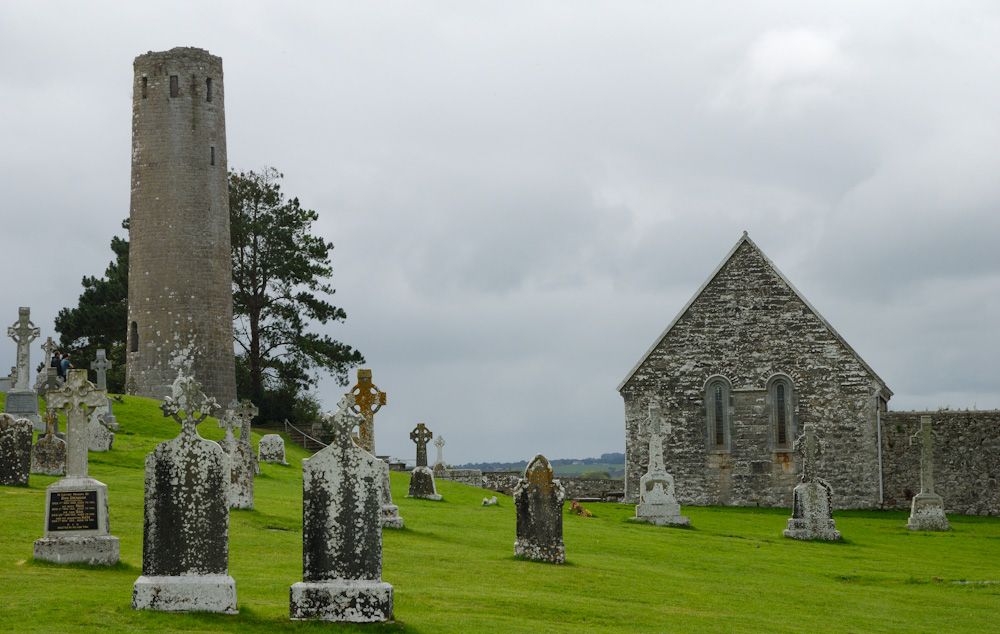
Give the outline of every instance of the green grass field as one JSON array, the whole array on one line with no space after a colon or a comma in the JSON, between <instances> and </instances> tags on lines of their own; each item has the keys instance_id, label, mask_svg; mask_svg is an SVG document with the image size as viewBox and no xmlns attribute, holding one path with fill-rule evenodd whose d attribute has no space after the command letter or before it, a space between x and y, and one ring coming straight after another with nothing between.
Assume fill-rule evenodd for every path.
<instances>
[{"instance_id":1,"label":"green grass field","mask_svg":"<svg viewBox=\"0 0 1000 634\"><path fill-rule=\"evenodd\" d=\"M158 442L176 436L180 426L162 416L153 400L127 397L114 411L122 427L111 453L90 455L90 474L109 486L112 533L121 539L121 563L113 569L55 565L32 560L32 542L43 535L44 488L57 478L32 475L29 488L0 487L0 632L249 632L387 631L430 634L492 632L771 632L836 633L999 632L1000 624L1000 519L950 516L954 530L946 534L912 534L905 530L906 512L839 512L835 515L844 543L799 542L781 537L789 510L685 507L694 528L687 530L626 523L633 506L587 503L595 518L564 517L567 565L559 566L514 559L515 514L510 497L500 496L500 506L480 507L485 491L449 482L437 483L443 502L406 499L407 475L393 473L393 494L407 528L384 533L383 579L395 587L395 624L346 626L288 621L289 585L301 580L301 460L309 454L287 442L289 467L265 464L256 482L255 511L232 511L230 526L230 573L237 581L240 615L137 613L130 609L132 584L141 573L144 457ZM199 427L204 437L221 439L221 432L211 419Z\"/></svg>"}]
</instances>

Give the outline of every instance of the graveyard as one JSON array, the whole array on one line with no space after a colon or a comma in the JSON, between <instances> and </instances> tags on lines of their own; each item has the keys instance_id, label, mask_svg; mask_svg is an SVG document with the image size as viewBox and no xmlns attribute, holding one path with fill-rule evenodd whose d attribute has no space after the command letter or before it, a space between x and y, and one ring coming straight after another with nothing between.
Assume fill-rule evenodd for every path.
<instances>
[{"instance_id":1,"label":"graveyard","mask_svg":"<svg viewBox=\"0 0 1000 634\"><path fill-rule=\"evenodd\" d=\"M177 437L180 425L160 411L158 400L127 396L114 406L119 428L111 451L89 453L89 475L108 486L111 534L120 539L120 558L116 565L57 564L32 559L32 543L43 535L45 488L59 477L32 474L28 487L0 486L4 521L0 549L0 590L4 597L0 632L307 632L332 631L455 632L912 632L991 632L1000 602L1000 518L948 515L951 532L913 532L906 529L906 511L834 511L840 541L804 541L782 537L790 509L683 506L690 529L632 521L635 505L582 503L594 516L571 515L567 499L562 516L565 563L560 565L514 557L515 509L511 497L498 495L498 505L481 505L493 492L444 480L436 482L441 501L409 497L409 474L391 473L392 496L406 527L383 530L382 579L394 588L393 622L357 626L289 620L289 587L303 579L302 462L310 453L285 439L286 464L262 462L255 481L253 509L230 510L228 571L237 585L239 614L171 613L131 609L133 585L143 568L144 461L158 443ZM206 439L221 441L225 433L211 417L197 428ZM268 430L254 430L251 441L255 449Z\"/></svg>"}]
</instances>

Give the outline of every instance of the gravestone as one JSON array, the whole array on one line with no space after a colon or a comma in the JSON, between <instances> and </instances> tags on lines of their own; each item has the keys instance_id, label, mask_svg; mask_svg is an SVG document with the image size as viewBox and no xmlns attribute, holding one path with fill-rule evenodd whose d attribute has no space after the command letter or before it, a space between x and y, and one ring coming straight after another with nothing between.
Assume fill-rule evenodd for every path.
<instances>
[{"instance_id":1,"label":"gravestone","mask_svg":"<svg viewBox=\"0 0 1000 634\"><path fill-rule=\"evenodd\" d=\"M61 476L66 475L67 447L66 441L58 436L58 410L52 408L47 410L45 417L46 423L46 432L40 435L31 450L31 473L43 475L56 475Z\"/></svg>"},{"instance_id":2,"label":"gravestone","mask_svg":"<svg viewBox=\"0 0 1000 634\"><path fill-rule=\"evenodd\" d=\"M34 542L34 558L59 563L88 563L92 565L115 565L119 559L119 539L110 533L107 486L88 475L87 420L88 410L98 406L107 398L106 393L87 381L87 371L81 368L68 371L65 383L59 391L49 393L47 407L55 411L63 410L66 418L66 476L46 488L44 536Z\"/></svg>"},{"instance_id":3,"label":"gravestone","mask_svg":"<svg viewBox=\"0 0 1000 634\"><path fill-rule=\"evenodd\" d=\"M201 438L196 427L218 408L214 398L208 398L200 391L201 385L191 377L179 376L172 385L172 393L161 406L162 412L182 425L180 433L175 439L160 443L146 458L142 575L134 582L132 608L174 612L204 611L234 614L238 612L235 580L228 574L230 460L217 443Z\"/></svg>"},{"instance_id":4,"label":"gravestone","mask_svg":"<svg viewBox=\"0 0 1000 634\"><path fill-rule=\"evenodd\" d=\"M516 510L516 540L514 546L515 556L558 564L565 563L565 550L563 540L562 517L562 508L565 501L565 492L560 482L554 478L552 467L543 455L537 454L526 468L524 474L515 487L513 497Z\"/></svg>"},{"instance_id":5,"label":"gravestone","mask_svg":"<svg viewBox=\"0 0 1000 634\"><path fill-rule=\"evenodd\" d=\"M434 444L437 450L437 456L432 470L435 478L445 477L447 471L447 467L443 459L443 447L446 443L442 436L438 435L434 442Z\"/></svg>"},{"instance_id":6,"label":"gravestone","mask_svg":"<svg viewBox=\"0 0 1000 634\"><path fill-rule=\"evenodd\" d=\"M671 433L671 425L663 419L659 405L650 403L647 421L647 429L649 436L649 460L647 473L640 479L640 501L636 508L636 516L631 520L654 524L660 526L666 525L687 527L691 524L688 517L681 515L681 508L675 497L674 477L666 471L663 455L664 438Z\"/></svg>"},{"instance_id":7,"label":"gravestone","mask_svg":"<svg viewBox=\"0 0 1000 634\"><path fill-rule=\"evenodd\" d=\"M921 491L912 499L910 516L906 528L912 531L947 531L951 529L946 516L942 497L934 491L933 464L933 444L935 435L932 429L931 416L921 416L920 430L910 438L910 445L918 443L921 445Z\"/></svg>"},{"instance_id":8,"label":"gravestone","mask_svg":"<svg viewBox=\"0 0 1000 634\"><path fill-rule=\"evenodd\" d=\"M812 423L804 423L803 434L795 441L794 448L799 452L802 462L802 473L799 484L793 491L793 515L787 522L787 528L783 531L783 535L790 538L802 540L841 540L841 533L836 529L835 521L832 517L832 489L829 484L815 475L815 470L817 459L821 452L821 446L816 434L816 426Z\"/></svg>"},{"instance_id":9,"label":"gravestone","mask_svg":"<svg viewBox=\"0 0 1000 634\"><path fill-rule=\"evenodd\" d=\"M90 368L96 372L96 384L98 388L106 390L106 373L112 366L111 362L107 359L105 349L97 349L96 358ZM112 401L109 397L105 408L99 408L95 411L95 415L92 420L96 418L102 422L110 429L116 431L119 429L119 425L113 413L113 406Z\"/></svg>"},{"instance_id":10,"label":"gravestone","mask_svg":"<svg viewBox=\"0 0 1000 634\"><path fill-rule=\"evenodd\" d=\"M95 452L105 452L110 451L114 443L115 435L100 419L98 415L94 415L91 419L87 426L88 450ZM101 409L106 406L102 405L95 409Z\"/></svg>"},{"instance_id":11,"label":"gravestone","mask_svg":"<svg viewBox=\"0 0 1000 634\"><path fill-rule=\"evenodd\" d=\"M427 499L437 501L443 498L437 493L433 473L427 466L427 454L426 447L433 435L422 422L410 433L411 440L416 444L417 464L411 473L408 493L406 497Z\"/></svg>"},{"instance_id":12,"label":"gravestone","mask_svg":"<svg viewBox=\"0 0 1000 634\"><path fill-rule=\"evenodd\" d=\"M8 328L8 335L17 343L16 370L16 379L13 387L7 391L4 411L16 418L26 418L31 422L35 431L45 431L45 425L39 414L38 396L30 384L30 343L39 337L40 330L30 321L30 309L22 306L19 310L19 318L16 323Z\"/></svg>"},{"instance_id":13,"label":"gravestone","mask_svg":"<svg viewBox=\"0 0 1000 634\"><path fill-rule=\"evenodd\" d=\"M12 389L16 383L16 368L12 367L10 372L8 376L4 377L0 377L0 392L5 393L5 394Z\"/></svg>"},{"instance_id":14,"label":"gravestone","mask_svg":"<svg viewBox=\"0 0 1000 634\"><path fill-rule=\"evenodd\" d=\"M288 464L285 459L284 444L283 438L279 435L275 434L266 434L260 438L258 449L259 454L258 458L260 462L276 463L284 465Z\"/></svg>"},{"instance_id":15,"label":"gravestone","mask_svg":"<svg viewBox=\"0 0 1000 634\"><path fill-rule=\"evenodd\" d=\"M3 413L0 417L0 485L7 486L28 486L31 463L33 429L31 422L24 418L15 418L9 414Z\"/></svg>"},{"instance_id":16,"label":"gravestone","mask_svg":"<svg viewBox=\"0 0 1000 634\"><path fill-rule=\"evenodd\" d=\"M245 399L239 403L233 402L220 423L225 429L225 437L218 443L230 458L231 475L230 484L230 508L253 509L254 501L254 477L260 471L257 457L250 442L250 421L260 412L249 400ZM233 426L240 426L240 438L236 438L233 432Z\"/></svg>"},{"instance_id":17,"label":"gravestone","mask_svg":"<svg viewBox=\"0 0 1000 634\"><path fill-rule=\"evenodd\" d=\"M303 581L290 586L290 618L294 620L318 619L323 621L372 622L391 620L393 609L393 586L382 581L382 535L380 523L381 503L380 483L383 461L357 446L352 439L352 429L364 421L352 411L353 395L347 394L340 401L337 412L326 420L333 431L333 443L303 461Z\"/></svg>"},{"instance_id":18,"label":"gravestone","mask_svg":"<svg viewBox=\"0 0 1000 634\"><path fill-rule=\"evenodd\" d=\"M372 373L370 369L358 369L357 374L357 384L347 393L354 398L353 412L364 418L364 423L359 426L358 437L358 444L372 455L376 455L374 436L374 416L387 401L387 394L372 383ZM382 503L381 522L383 527L396 528L402 529L403 521L398 512L398 506L393 503L391 492L390 470L386 462L386 468L381 470L383 480L380 489L382 496Z\"/></svg>"}]
</instances>

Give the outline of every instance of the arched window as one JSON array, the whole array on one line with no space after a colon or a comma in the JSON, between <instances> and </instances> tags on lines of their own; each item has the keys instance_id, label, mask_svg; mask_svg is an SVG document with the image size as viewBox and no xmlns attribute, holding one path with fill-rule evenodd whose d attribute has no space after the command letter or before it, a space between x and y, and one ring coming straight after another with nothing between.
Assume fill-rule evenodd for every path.
<instances>
[{"instance_id":1,"label":"arched window","mask_svg":"<svg viewBox=\"0 0 1000 634\"><path fill-rule=\"evenodd\" d=\"M731 451L731 383L722 376L713 376L706 382L705 393L705 407L709 450L713 452L722 453Z\"/></svg>"},{"instance_id":2,"label":"arched window","mask_svg":"<svg viewBox=\"0 0 1000 634\"><path fill-rule=\"evenodd\" d=\"M772 377L768 382L767 403L770 420L770 437L772 448L775 452L792 451L796 433L795 414L795 396L791 380L787 375L780 374Z\"/></svg>"}]
</instances>

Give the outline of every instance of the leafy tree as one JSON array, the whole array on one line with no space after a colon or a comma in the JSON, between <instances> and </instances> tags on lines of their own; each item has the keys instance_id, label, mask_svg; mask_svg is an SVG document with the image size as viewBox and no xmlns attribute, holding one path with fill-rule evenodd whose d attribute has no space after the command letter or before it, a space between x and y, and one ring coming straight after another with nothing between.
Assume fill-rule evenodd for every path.
<instances>
[{"instance_id":1,"label":"leafy tree","mask_svg":"<svg viewBox=\"0 0 1000 634\"><path fill-rule=\"evenodd\" d=\"M76 368L88 368L96 356L97 349L104 348L113 367L107 372L107 383L109 392L124 392L126 353L129 241L117 236L111 239L111 247L116 259L110 263L103 278L86 276L81 280L85 291L80 295L77 308L62 308L55 319L55 330L60 334L59 351L69 353ZM130 224L127 218L122 223L122 227L127 230Z\"/></svg>"},{"instance_id":2,"label":"leafy tree","mask_svg":"<svg viewBox=\"0 0 1000 634\"><path fill-rule=\"evenodd\" d=\"M334 294L334 289L326 282L332 274L329 255L332 244L311 233L312 223L319 218L315 211L302 208L297 198L286 199L277 182L284 176L273 168L265 167L259 172L230 172L229 181L233 274L234 334L241 351L236 362L240 369L237 388L241 398L248 397L265 410L269 400L282 400L281 394L301 394L317 383L313 370L320 369L331 373L341 385L347 385L349 369L364 362L363 356L349 346L327 336L308 332L307 327L313 323L325 324L346 319L345 311L329 303L323 296Z\"/></svg>"}]
</instances>

